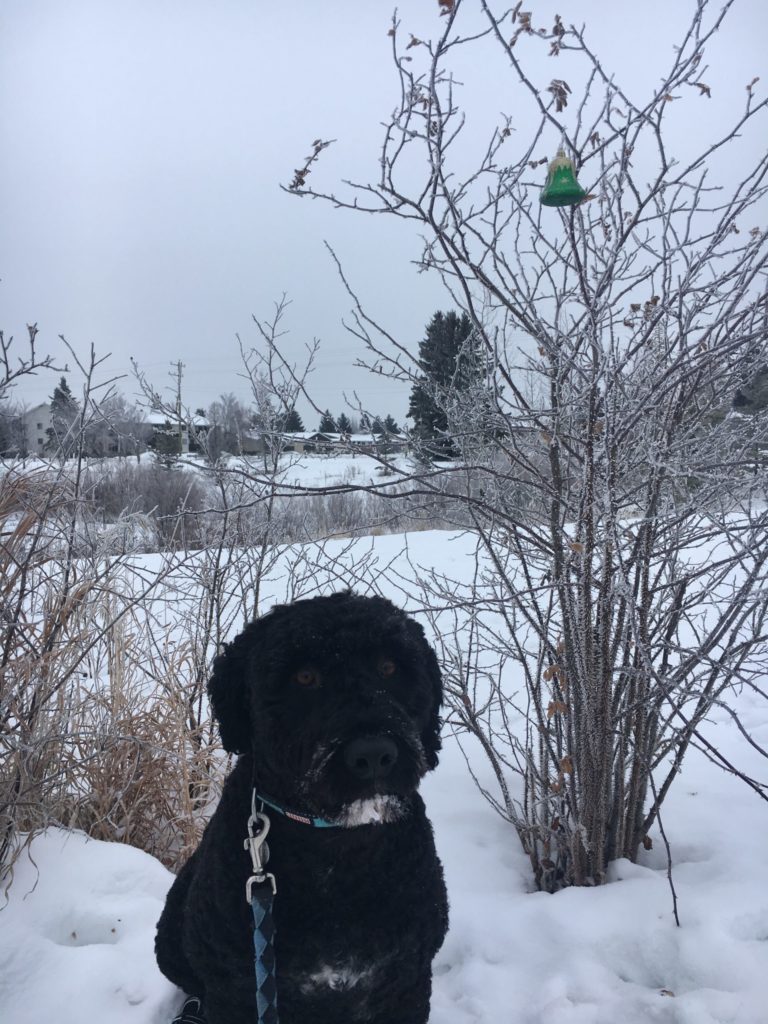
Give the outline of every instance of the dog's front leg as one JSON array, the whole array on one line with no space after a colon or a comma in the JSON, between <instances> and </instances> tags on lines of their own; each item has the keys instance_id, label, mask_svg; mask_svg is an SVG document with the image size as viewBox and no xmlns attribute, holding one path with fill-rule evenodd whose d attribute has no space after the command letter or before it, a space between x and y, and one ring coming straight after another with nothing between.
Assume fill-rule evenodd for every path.
<instances>
[{"instance_id":1,"label":"dog's front leg","mask_svg":"<svg viewBox=\"0 0 768 1024\"><path fill-rule=\"evenodd\" d=\"M400 996L398 1005L393 1011L392 992L391 989L386 1004L380 1008L372 1005L370 1018L366 1017L366 1024L413 1024L427 1024L430 1012L431 988L431 976L424 980L420 980Z\"/></svg>"},{"instance_id":2,"label":"dog's front leg","mask_svg":"<svg viewBox=\"0 0 768 1024\"><path fill-rule=\"evenodd\" d=\"M223 982L207 986L204 1001L205 1017L207 1024L254 1024L257 1018L255 994L244 991L239 983L234 981L230 983Z\"/></svg>"}]
</instances>

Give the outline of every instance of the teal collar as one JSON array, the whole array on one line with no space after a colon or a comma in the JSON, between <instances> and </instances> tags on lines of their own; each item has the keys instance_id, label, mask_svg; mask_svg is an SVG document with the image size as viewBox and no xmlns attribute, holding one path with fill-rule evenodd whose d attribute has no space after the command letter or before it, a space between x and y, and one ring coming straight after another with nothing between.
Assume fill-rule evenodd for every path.
<instances>
[{"instance_id":1,"label":"teal collar","mask_svg":"<svg viewBox=\"0 0 768 1024\"><path fill-rule=\"evenodd\" d=\"M340 823L294 811L281 805L260 793L255 793L256 799L290 820L317 828L337 828L341 827Z\"/></svg>"}]
</instances>

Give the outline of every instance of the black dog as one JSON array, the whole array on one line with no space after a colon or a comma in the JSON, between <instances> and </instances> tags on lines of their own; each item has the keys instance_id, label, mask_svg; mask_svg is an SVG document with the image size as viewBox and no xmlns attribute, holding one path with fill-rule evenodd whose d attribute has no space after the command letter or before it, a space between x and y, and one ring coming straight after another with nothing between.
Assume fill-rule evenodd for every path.
<instances>
[{"instance_id":1,"label":"black dog","mask_svg":"<svg viewBox=\"0 0 768 1024\"><path fill-rule=\"evenodd\" d=\"M216 661L208 689L226 750L241 754L199 846L173 884L159 923L155 949L162 973L188 993L201 999L209 1024L254 1024L256 1017L252 916L244 891L253 866L244 845L254 786L270 819L268 870L274 874L278 1010L281 1024L425 1024L429 1015L432 960L447 930L447 897L430 825L417 789L421 777L438 763L441 690L439 664L419 625L382 597L365 598L346 592L278 607L249 625Z\"/></svg>"}]
</instances>

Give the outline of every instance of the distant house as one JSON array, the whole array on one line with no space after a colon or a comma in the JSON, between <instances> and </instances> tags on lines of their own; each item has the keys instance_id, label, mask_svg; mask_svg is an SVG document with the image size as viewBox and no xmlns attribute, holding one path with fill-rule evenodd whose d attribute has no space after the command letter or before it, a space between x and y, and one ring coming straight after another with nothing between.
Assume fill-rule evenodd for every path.
<instances>
[{"instance_id":1,"label":"distant house","mask_svg":"<svg viewBox=\"0 0 768 1024\"><path fill-rule=\"evenodd\" d=\"M186 454L200 450L200 437L206 435L211 426L207 418L198 415L180 420L163 412L149 411L146 415L144 423L151 431L150 447L159 448L164 440L174 444L180 437L180 454Z\"/></svg>"},{"instance_id":2,"label":"distant house","mask_svg":"<svg viewBox=\"0 0 768 1024\"><path fill-rule=\"evenodd\" d=\"M382 433L360 432L345 435L341 435L340 446L345 449L368 454L390 454L407 451L407 440L400 435L392 433Z\"/></svg>"},{"instance_id":3,"label":"distant house","mask_svg":"<svg viewBox=\"0 0 768 1024\"><path fill-rule=\"evenodd\" d=\"M197 415L180 421L161 412L149 411L142 419L108 422L106 418L95 417L86 425L84 454L97 457L132 454L151 448L159 449L158 438L166 439L171 448L176 448L177 440L181 436L181 454L200 451L200 439L211 429L207 418ZM22 413L20 417L19 439L14 446L21 455L43 454L50 440L49 432L53 426L51 403L41 403Z\"/></svg>"},{"instance_id":4,"label":"distant house","mask_svg":"<svg viewBox=\"0 0 768 1024\"><path fill-rule=\"evenodd\" d=\"M370 454L388 454L405 451L407 447L407 440L400 435L392 433L343 433L312 431L283 433L283 450L313 454L329 454L343 452Z\"/></svg>"},{"instance_id":5,"label":"distant house","mask_svg":"<svg viewBox=\"0 0 768 1024\"><path fill-rule=\"evenodd\" d=\"M287 452L314 453L330 453L334 446L333 438L338 435L316 431L305 431L301 432L290 432L282 434L282 442L283 450Z\"/></svg>"},{"instance_id":6,"label":"distant house","mask_svg":"<svg viewBox=\"0 0 768 1024\"><path fill-rule=\"evenodd\" d=\"M106 420L96 417L85 426L83 454L99 457L125 453L125 450L132 451L136 448L136 441L131 435L135 432L136 424L128 423L113 425ZM28 410L21 415L21 427L18 447L20 454L50 453L50 445L53 426L52 403L42 403ZM126 441L131 441L130 445L126 446Z\"/></svg>"},{"instance_id":7,"label":"distant house","mask_svg":"<svg viewBox=\"0 0 768 1024\"><path fill-rule=\"evenodd\" d=\"M279 445L281 452L315 452L326 449L328 445L327 435L316 432L301 432L271 433L255 432L242 434L239 440L239 453L245 455L261 455L272 450L274 445Z\"/></svg>"},{"instance_id":8,"label":"distant house","mask_svg":"<svg viewBox=\"0 0 768 1024\"><path fill-rule=\"evenodd\" d=\"M53 421L50 403L41 403L23 413L21 417L22 425L22 442L27 454L42 453L49 439L48 431L52 428Z\"/></svg>"},{"instance_id":9,"label":"distant house","mask_svg":"<svg viewBox=\"0 0 768 1024\"><path fill-rule=\"evenodd\" d=\"M262 455L269 450L265 435L255 432L253 433L243 433L239 439L239 449L238 454L247 455Z\"/></svg>"}]
</instances>

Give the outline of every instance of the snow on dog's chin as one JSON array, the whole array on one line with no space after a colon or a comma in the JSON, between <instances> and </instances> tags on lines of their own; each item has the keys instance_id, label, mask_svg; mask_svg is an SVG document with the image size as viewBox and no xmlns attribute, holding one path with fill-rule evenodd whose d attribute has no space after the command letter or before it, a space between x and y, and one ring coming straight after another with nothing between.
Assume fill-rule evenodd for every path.
<instances>
[{"instance_id":1,"label":"snow on dog's chin","mask_svg":"<svg viewBox=\"0 0 768 1024\"><path fill-rule=\"evenodd\" d=\"M383 794L355 801L343 807L336 820L342 827L351 828L368 824L381 824L390 823L398 820L404 816L406 809L405 805L401 799L393 795Z\"/></svg>"}]
</instances>

